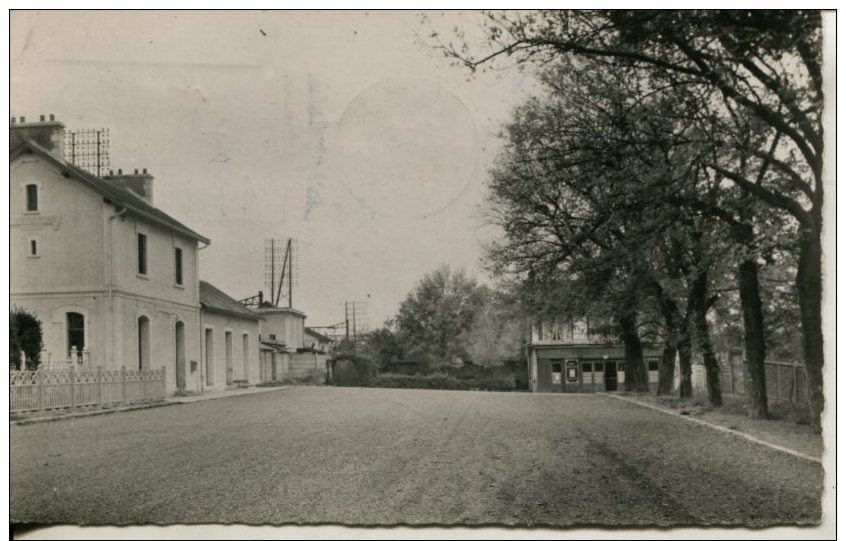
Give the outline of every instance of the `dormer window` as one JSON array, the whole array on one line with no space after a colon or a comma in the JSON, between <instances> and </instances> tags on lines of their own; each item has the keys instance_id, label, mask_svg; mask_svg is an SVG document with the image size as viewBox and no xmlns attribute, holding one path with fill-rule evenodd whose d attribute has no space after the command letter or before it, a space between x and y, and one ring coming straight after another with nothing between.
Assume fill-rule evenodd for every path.
<instances>
[{"instance_id":1,"label":"dormer window","mask_svg":"<svg viewBox=\"0 0 846 541\"><path fill-rule=\"evenodd\" d=\"M39 212L39 200L38 185L34 184L27 184L26 187L26 212Z\"/></svg>"}]
</instances>

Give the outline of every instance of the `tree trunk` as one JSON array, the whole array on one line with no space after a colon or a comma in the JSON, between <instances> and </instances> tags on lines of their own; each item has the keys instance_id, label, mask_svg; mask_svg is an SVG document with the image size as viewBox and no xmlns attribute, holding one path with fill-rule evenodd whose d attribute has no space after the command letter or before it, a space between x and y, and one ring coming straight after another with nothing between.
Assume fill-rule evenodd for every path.
<instances>
[{"instance_id":1,"label":"tree trunk","mask_svg":"<svg viewBox=\"0 0 846 541\"><path fill-rule=\"evenodd\" d=\"M679 391L680 398L690 398L692 395L692 357L691 340L688 332L685 331L678 343L680 380Z\"/></svg>"},{"instance_id":2,"label":"tree trunk","mask_svg":"<svg viewBox=\"0 0 846 541\"><path fill-rule=\"evenodd\" d=\"M625 351L625 391L648 392L648 373L644 361L641 341L637 332L636 315L634 312L629 312L619 316L619 323Z\"/></svg>"},{"instance_id":3,"label":"tree trunk","mask_svg":"<svg viewBox=\"0 0 846 541\"><path fill-rule=\"evenodd\" d=\"M675 375L675 360L678 349L678 343L680 331L680 318L676 304L664 291L660 284L656 282L652 282L651 286L657 297L664 320L665 336L662 358L659 364L658 384L656 390L656 395L668 395L672 393L673 380Z\"/></svg>"},{"instance_id":4,"label":"tree trunk","mask_svg":"<svg viewBox=\"0 0 846 541\"><path fill-rule=\"evenodd\" d=\"M708 302L707 297L707 273L699 272L692 284L693 304L693 326L696 332L697 344L703 356L706 373L706 385L710 404L716 407L722 406L722 398L720 378L720 367L711 343L707 319Z\"/></svg>"},{"instance_id":5,"label":"tree trunk","mask_svg":"<svg viewBox=\"0 0 846 541\"><path fill-rule=\"evenodd\" d=\"M768 409L765 372L765 354L764 325L758 278L758 264L753 260L749 259L740 263L738 277L744 324L744 344L749 386L747 386L748 398L749 416L754 419L766 419L768 415Z\"/></svg>"},{"instance_id":6,"label":"tree trunk","mask_svg":"<svg viewBox=\"0 0 846 541\"><path fill-rule=\"evenodd\" d=\"M822 253L819 228L803 228L796 281L797 292L799 296L801 328L806 377L807 393L812 425L817 432L821 432L821 415L825 405L823 389L823 370L824 360L822 322Z\"/></svg>"},{"instance_id":7,"label":"tree trunk","mask_svg":"<svg viewBox=\"0 0 846 541\"><path fill-rule=\"evenodd\" d=\"M676 340L668 337L665 341L662 357L659 366L659 372L658 383L656 391L656 395L670 395L672 392L672 387L675 374L675 364L677 349L675 344Z\"/></svg>"}]
</instances>

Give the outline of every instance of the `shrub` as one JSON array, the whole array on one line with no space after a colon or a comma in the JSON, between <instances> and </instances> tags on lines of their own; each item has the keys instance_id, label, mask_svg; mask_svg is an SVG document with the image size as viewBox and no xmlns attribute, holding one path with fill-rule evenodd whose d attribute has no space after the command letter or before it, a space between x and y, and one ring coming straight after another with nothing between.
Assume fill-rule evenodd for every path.
<instances>
[{"instance_id":1,"label":"shrub","mask_svg":"<svg viewBox=\"0 0 846 541\"><path fill-rule=\"evenodd\" d=\"M384 373L371 378L369 382L371 387L420 389L465 390L506 391L515 391L515 382L513 376L480 377L472 378L459 378L442 373L435 373L424 375L411 375Z\"/></svg>"},{"instance_id":2,"label":"shrub","mask_svg":"<svg viewBox=\"0 0 846 541\"><path fill-rule=\"evenodd\" d=\"M23 358L21 352L26 356L26 370L36 370L40 361L40 353L43 347L43 338L41 322L39 318L23 308L15 307L10 313L10 365L20 371Z\"/></svg>"}]
</instances>

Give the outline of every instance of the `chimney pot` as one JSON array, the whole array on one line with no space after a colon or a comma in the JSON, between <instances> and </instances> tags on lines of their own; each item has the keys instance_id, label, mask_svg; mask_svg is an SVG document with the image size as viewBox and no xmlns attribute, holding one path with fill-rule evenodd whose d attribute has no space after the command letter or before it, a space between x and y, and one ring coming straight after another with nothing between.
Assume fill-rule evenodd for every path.
<instances>
[{"instance_id":1,"label":"chimney pot","mask_svg":"<svg viewBox=\"0 0 846 541\"><path fill-rule=\"evenodd\" d=\"M137 175L138 175L138 171L137 167L134 171L134 174Z\"/></svg>"},{"instance_id":2,"label":"chimney pot","mask_svg":"<svg viewBox=\"0 0 846 541\"><path fill-rule=\"evenodd\" d=\"M44 115L40 115L40 121L43 122L45 121L45 117Z\"/></svg>"},{"instance_id":3,"label":"chimney pot","mask_svg":"<svg viewBox=\"0 0 846 541\"><path fill-rule=\"evenodd\" d=\"M143 174L147 175L145 174L147 174L147 170L145 167L143 170Z\"/></svg>"},{"instance_id":4,"label":"chimney pot","mask_svg":"<svg viewBox=\"0 0 846 541\"><path fill-rule=\"evenodd\" d=\"M25 118L26 117L22 116L20 118L20 123L25 123Z\"/></svg>"},{"instance_id":5,"label":"chimney pot","mask_svg":"<svg viewBox=\"0 0 846 541\"><path fill-rule=\"evenodd\" d=\"M54 114L50 114L49 116L50 122L55 121L55 116Z\"/></svg>"},{"instance_id":6,"label":"chimney pot","mask_svg":"<svg viewBox=\"0 0 846 541\"><path fill-rule=\"evenodd\" d=\"M122 175L122 169L119 168L118 171L118 175Z\"/></svg>"}]
</instances>

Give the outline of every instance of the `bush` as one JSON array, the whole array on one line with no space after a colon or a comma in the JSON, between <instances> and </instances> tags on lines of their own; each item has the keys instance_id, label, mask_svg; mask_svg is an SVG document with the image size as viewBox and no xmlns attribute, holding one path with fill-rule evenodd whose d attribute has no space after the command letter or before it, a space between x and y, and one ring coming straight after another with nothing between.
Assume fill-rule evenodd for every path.
<instances>
[{"instance_id":1,"label":"bush","mask_svg":"<svg viewBox=\"0 0 846 541\"><path fill-rule=\"evenodd\" d=\"M470 378L460 378L441 373L435 373L424 375L410 375L383 373L370 379L369 386L373 387L419 389L467 390L504 391L515 391L515 381L513 376L482 377Z\"/></svg>"},{"instance_id":2,"label":"bush","mask_svg":"<svg viewBox=\"0 0 846 541\"><path fill-rule=\"evenodd\" d=\"M15 307L10 313L10 365L20 371L23 358L21 352L26 356L26 370L36 370L40 361L40 354L43 347L43 339L42 328L40 319L23 308Z\"/></svg>"}]
</instances>

